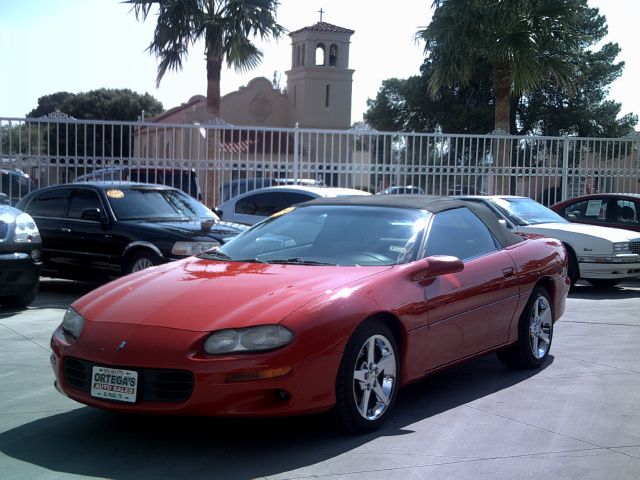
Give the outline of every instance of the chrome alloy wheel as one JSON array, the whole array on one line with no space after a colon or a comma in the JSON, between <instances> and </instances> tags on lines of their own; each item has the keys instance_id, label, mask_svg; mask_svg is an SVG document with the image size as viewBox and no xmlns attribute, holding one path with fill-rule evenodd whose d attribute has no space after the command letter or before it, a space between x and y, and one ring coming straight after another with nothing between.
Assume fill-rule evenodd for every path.
<instances>
[{"instance_id":1,"label":"chrome alloy wheel","mask_svg":"<svg viewBox=\"0 0 640 480\"><path fill-rule=\"evenodd\" d=\"M131 268L131 272L137 272L151 267L155 265L154 264L150 259L145 257L141 257L134 262Z\"/></svg>"},{"instance_id":2,"label":"chrome alloy wheel","mask_svg":"<svg viewBox=\"0 0 640 480\"><path fill-rule=\"evenodd\" d=\"M545 357L550 347L553 325L551 309L550 303L546 296L541 295L535 301L534 305L532 306L529 327L529 331L530 345L532 353L537 359L541 359Z\"/></svg>"},{"instance_id":3,"label":"chrome alloy wheel","mask_svg":"<svg viewBox=\"0 0 640 480\"><path fill-rule=\"evenodd\" d=\"M380 418L386 412L394 393L397 372L396 363L396 355L392 343L383 335L373 335L367 339L360 349L357 358L353 375L353 397L359 414L367 420L374 421Z\"/></svg>"}]
</instances>

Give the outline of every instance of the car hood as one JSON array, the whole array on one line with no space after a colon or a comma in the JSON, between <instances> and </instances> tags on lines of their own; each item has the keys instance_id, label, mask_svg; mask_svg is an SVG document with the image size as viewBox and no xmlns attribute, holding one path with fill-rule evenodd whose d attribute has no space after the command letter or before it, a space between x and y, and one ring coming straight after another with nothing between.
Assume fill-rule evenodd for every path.
<instances>
[{"instance_id":1,"label":"car hood","mask_svg":"<svg viewBox=\"0 0 640 480\"><path fill-rule=\"evenodd\" d=\"M640 238L640 234L637 232L615 228L594 225L573 223L547 223L518 227L519 230L525 232L538 233L552 237L556 236L561 240L567 235L587 235L602 238L614 242L622 242Z\"/></svg>"},{"instance_id":2,"label":"car hood","mask_svg":"<svg viewBox=\"0 0 640 480\"><path fill-rule=\"evenodd\" d=\"M243 225L227 222L217 221L209 227L203 225L202 220L194 220L192 221L177 221L141 222L136 221L131 223L143 223L147 226L151 226L158 230L172 232L176 234L192 238L201 237L231 237L236 235L249 228Z\"/></svg>"},{"instance_id":3,"label":"car hood","mask_svg":"<svg viewBox=\"0 0 640 480\"><path fill-rule=\"evenodd\" d=\"M94 290L77 301L72 305L89 321L134 324L200 331L207 331L226 328L240 328L257 324L280 322L288 315L312 300L342 286L385 271L392 267L350 267L283 265L214 261L191 257L187 259L152 268L124 277Z\"/></svg>"}]
</instances>

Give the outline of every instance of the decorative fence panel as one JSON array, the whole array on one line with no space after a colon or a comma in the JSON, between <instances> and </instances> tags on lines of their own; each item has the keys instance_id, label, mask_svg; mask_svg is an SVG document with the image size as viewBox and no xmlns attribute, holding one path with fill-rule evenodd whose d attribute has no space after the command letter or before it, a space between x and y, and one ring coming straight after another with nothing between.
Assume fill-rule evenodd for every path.
<instances>
[{"instance_id":1,"label":"decorative fence panel","mask_svg":"<svg viewBox=\"0 0 640 480\"><path fill-rule=\"evenodd\" d=\"M23 194L22 187L8 180L8 172L17 169L31 176L38 187L93 178L127 178L127 172L141 169L155 177L138 180L157 181L161 172L164 177L179 176L187 170L197 181L185 189L197 188L204 203L211 207L220 203L225 186L234 180L275 179L284 184L312 180L332 186L357 188L378 193L391 186L414 186L431 195L504 193L528 196L547 205L566 198L589 192L640 192L640 139L637 135L621 139L558 137L481 136L392 132L353 129L348 131L239 127L228 125L171 124L142 122L81 121L54 116L39 119L0 118L0 168L2 172L2 191L14 199Z\"/></svg>"}]
</instances>

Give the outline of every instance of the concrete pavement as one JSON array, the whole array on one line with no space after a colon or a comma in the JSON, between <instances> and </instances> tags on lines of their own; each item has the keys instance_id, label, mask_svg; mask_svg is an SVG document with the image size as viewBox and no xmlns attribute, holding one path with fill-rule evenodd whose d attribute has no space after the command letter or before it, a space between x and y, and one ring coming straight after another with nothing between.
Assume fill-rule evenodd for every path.
<instances>
[{"instance_id":1,"label":"concrete pavement","mask_svg":"<svg viewBox=\"0 0 640 480\"><path fill-rule=\"evenodd\" d=\"M506 369L491 355L431 377L401 390L395 411L381 431L355 438L336 431L325 416L257 421L151 417L116 415L82 406L58 394L52 386L53 376L49 364L49 338L70 302L91 288L87 285L61 281L44 281L36 303L26 311L0 309L0 477L4 480L102 478L125 479L305 479L309 478L361 480L418 479L640 479L640 283L629 283L608 292L580 285L570 293L565 315L556 326L550 361L543 370L524 372Z\"/></svg>"}]
</instances>

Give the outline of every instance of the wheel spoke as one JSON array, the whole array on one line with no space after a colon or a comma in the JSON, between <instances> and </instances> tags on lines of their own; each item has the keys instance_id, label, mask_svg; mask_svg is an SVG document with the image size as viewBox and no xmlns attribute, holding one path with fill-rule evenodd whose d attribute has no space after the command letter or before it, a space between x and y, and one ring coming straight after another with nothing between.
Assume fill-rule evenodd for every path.
<instances>
[{"instance_id":1,"label":"wheel spoke","mask_svg":"<svg viewBox=\"0 0 640 480\"><path fill-rule=\"evenodd\" d=\"M386 406L389 404L389 399L385 393L382 387L377 381L374 387L373 391L378 401Z\"/></svg>"},{"instance_id":2,"label":"wheel spoke","mask_svg":"<svg viewBox=\"0 0 640 480\"><path fill-rule=\"evenodd\" d=\"M550 338L548 334L543 332L541 332L538 336L539 340L543 342L545 345L549 345L550 343Z\"/></svg>"},{"instance_id":3,"label":"wheel spoke","mask_svg":"<svg viewBox=\"0 0 640 480\"><path fill-rule=\"evenodd\" d=\"M534 334L531 339L532 346L532 350L534 354L534 355L539 356L538 348L539 344L539 339L538 335Z\"/></svg>"},{"instance_id":4,"label":"wheel spoke","mask_svg":"<svg viewBox=\"0 0 640 480\"><path fill-rule=\"evenodd\" d=\"M358 408L361 414L362 415L366 417L368 414L368 407L370 399L371 392L372 391L366 388L362 391L362 396L359 403Z\"/></svg>"},{"instance_id":5,"label":"wheel spoke","mask_svg":"<svg viewBox=\"0 0 640 480\"><path fill-rule=\"evenodd\" d=\"M366 376L369 370L365 369L360 369L362 370L355 370L354 373L354 381L356 381L360 383L364 383L366 380Z\"/></svg>"},{"instance_id":6,"label":"wheel spoke","mask_svg":"<svg viewBox=\"0 0 640 480\"><path fill-rule=\"evenodd\" d=\"M377 365L378 367L378 371L382 373L388 373L395 376L395 357L391 354L385 354L380 360Z\"/></svg>"},{"instance_id":7,"label":"wheel spoke","mask_svg":"<svg viewBox=\"0 0 640 480\"><path fill-rule=\"evenodd\" d=\"M366 346L367 352L367 364L371 366L374 362L375 356L375 343L376 341L374 337L371 337L367 342Z\"/></svg>"}]
</instances>

